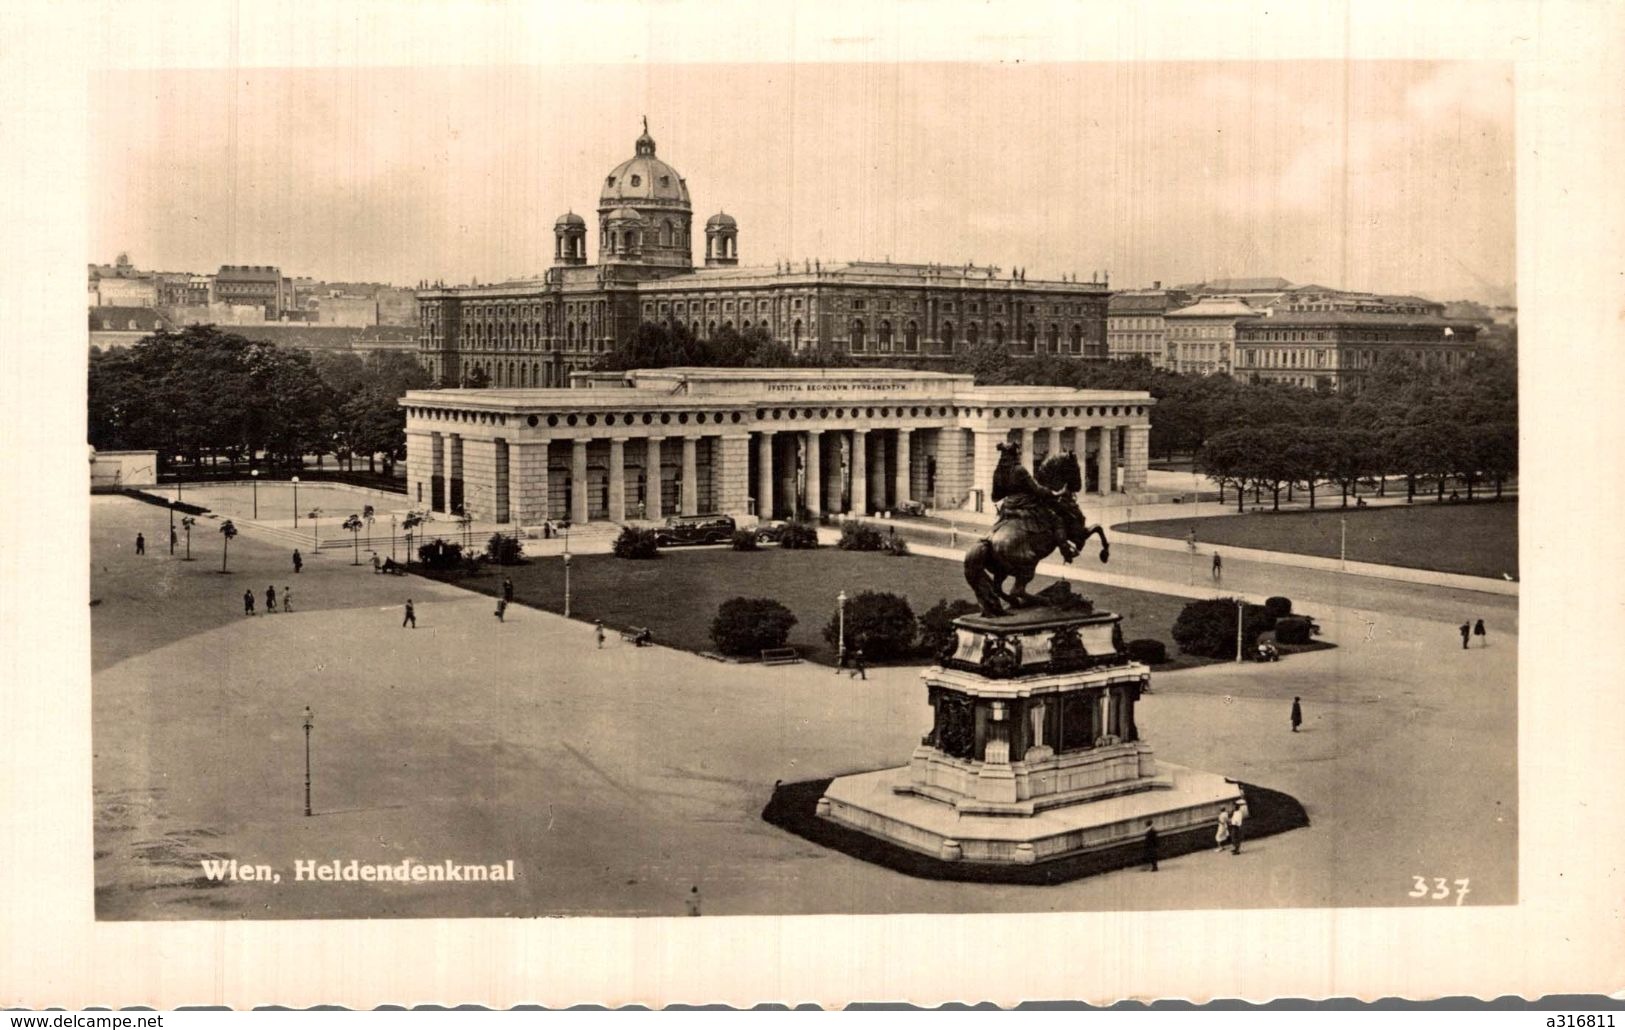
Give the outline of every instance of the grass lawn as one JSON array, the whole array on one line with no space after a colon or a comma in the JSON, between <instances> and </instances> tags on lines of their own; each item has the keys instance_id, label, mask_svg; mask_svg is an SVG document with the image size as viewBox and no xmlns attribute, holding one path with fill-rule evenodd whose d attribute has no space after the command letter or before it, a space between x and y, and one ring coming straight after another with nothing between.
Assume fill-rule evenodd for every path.
<instances>
[{"instance_id":1,"label":"grass lawn","mask_svg":"<svg viewBox=\"0 0 1625 1030\"><path fill-rule=\"evenodd\" d=\"M1516 501L1442 504L1422 500L1414 505L1247 514L1135 522L1112 527L1149 535L1183 540L1194 527L1200 544L1242 547L1335 558L1339 556L1341 519L1347 518L1347 556L1348 560L1498 578L1504 573L1518 575L1518 514Z\"/></svg>"},{"instance_id":2,"label":"grass lawn","mask_svg":"<svg viewBox=\"0 0 1625 1030\"><path fill-rule=\"evenodd\" d=\"M944 598L971 598L958 563L919 555L897 558L875 553L856 553L825 547L812 551L770 547L751 553L722 548L670 549L654 560L632 561L605 555L576 555L571 569L572 618L602 621L613 632L629 626L647 626L658 643L698 652L714 649L709 627L720 603L735 596L772 597L786 605L798 618L787 643L811 661L834 665L834 649L823 640L822 631L835 612L837 592L888 591L904 595L917 616ZM1209 664L1209 660L1179 654L1169 632L1185 601L1179 597L1096 585L1083 588L1098 608L1122 614L1125 638L1154 638L1165 642L1172 660L1159 670ZM437 578L494 596L500 592L503 575L513 577L516 602L557 612L563 609L563 567L558 558L543 558L523 565L471 575L447 574ZM1053 581L1040 575L1028 588L1035 593Z\"/></svg>"}]
</instances>

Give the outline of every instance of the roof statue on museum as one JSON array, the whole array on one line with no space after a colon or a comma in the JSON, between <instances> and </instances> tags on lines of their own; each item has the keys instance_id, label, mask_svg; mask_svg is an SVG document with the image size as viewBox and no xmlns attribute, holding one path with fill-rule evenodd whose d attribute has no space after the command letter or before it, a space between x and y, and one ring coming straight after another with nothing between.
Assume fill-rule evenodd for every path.
<instances>
[{"instance_id":1,"label":"roof statue on museum","mask_svg":"<svg viewBox=\"0 0 1625 1030\"><path fill-rule=\"evenodd\" d=\"M688 208L690 200L685 181L674 168L656 157L656 143L649 134L645 117L643 134L635 141L635 155L615 167L607 176L600 198L600 208L605 209L626 205L652 204Z\"/></svg>"}]
</instances>

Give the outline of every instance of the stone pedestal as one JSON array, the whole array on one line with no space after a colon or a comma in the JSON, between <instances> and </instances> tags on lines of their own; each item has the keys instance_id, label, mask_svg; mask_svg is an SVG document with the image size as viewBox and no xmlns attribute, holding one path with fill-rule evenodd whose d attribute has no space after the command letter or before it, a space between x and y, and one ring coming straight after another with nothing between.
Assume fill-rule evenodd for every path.
<instances>
[{"instance_id":1,"label":"stone pedestal","mask_svg":"<svg viewBox=\"0 0 1625 1030\"><path fill-rule=\"evenodd\" d=\"M1150 822L1163 834L1215 822L1221 810L1241 797L1239 788L1219 776L1158 762L1134 721L1134 707L1149 682L1149 671L1124 653L1118 615L1080 609L1031 608L993 619L974 614L955 620L956 640L951 652L922 674L933 712L933 724L904 767L837 778L818 805L819 816L926 854L966 862L1032 863L1139 840Z\"/></svg>"}]
</instances>

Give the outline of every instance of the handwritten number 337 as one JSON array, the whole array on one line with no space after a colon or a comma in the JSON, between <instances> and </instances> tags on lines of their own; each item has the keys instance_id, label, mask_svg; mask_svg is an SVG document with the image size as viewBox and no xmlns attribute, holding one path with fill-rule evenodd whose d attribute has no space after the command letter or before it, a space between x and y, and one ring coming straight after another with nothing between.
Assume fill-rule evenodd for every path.
<instances>
[{"instance_id":1,"label":"handwritten number 337","mask_svg":"<svg viewBox=\"0 0 1625 1030\"><path fill-rule=\"evenodd\" d=\"M1406 896L1417 899L1426 899L1440 901L1449 898L1452 893L1450 881L1443 877L1434 877L1430 888L1427 877L1413 876L1413 887ZM1469 886L1470 880L1466 878L1454 880L1456 905L1461 905L1465 897L1470 891Z\"/></svg>"}]
</instances>

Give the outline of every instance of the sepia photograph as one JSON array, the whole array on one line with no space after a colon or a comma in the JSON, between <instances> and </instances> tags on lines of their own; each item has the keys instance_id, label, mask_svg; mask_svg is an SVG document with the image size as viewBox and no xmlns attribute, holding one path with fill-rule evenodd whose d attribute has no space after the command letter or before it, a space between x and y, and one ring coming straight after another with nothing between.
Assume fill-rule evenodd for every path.
<instances>
[{"instance_id":1,"label":"sepia photograph","mask_svg":"<svg viewBox=\"0 0 1625 1030\"><path fill-rule=\"evenodd\" d=\"M103 920L930 913L1507 904L1518 901L1518 403L1511 65L1493 61L1368 61L167 70L94 76L88 282L96 915Z\"/></svg>"},{"instance_id":2,"label":"sepia photograph","mask_svg":"<svg viewBox=\"0 0 1625 1030\"><path fill-rule=\"evenodd\" d=\"M854 0L756 5L663 0L216 5L88 2L9 9L0 146L3 475L0 514L0 681L7 685L0 783L0 1000L11 1006L783 1006L1217 1003L1525 998L1620 991L1620 659L1621 378L1625 10L1571 1L1331 5Z\"/></svg>"}]
</instances>

